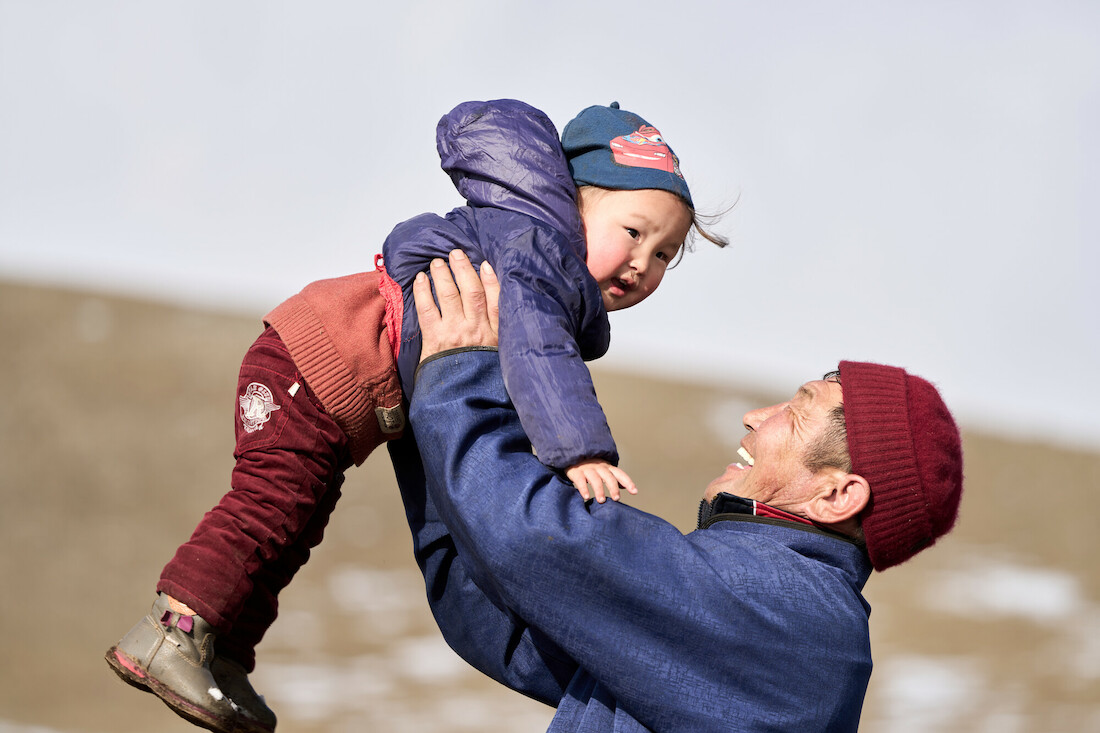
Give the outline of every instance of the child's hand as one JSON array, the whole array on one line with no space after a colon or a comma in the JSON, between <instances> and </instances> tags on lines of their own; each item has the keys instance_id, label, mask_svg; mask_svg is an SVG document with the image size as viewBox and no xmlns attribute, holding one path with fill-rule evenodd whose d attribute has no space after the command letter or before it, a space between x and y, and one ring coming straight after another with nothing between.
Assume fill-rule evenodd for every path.
<instances>
[{"instance_id":1,"label":"child's hand","mask_svg":"<svg viewBox=\"0 0 1100 733\"><path fill-rule=\"evenodd\" d=\"M600 459L588 459L572 466L564 472L586 501L594 496L598 503L604 503L608 495L617 502L620 498L620 487L632 494L637 494L637 489L634 483L624 471Z\"/></svg>"}]
</instances>

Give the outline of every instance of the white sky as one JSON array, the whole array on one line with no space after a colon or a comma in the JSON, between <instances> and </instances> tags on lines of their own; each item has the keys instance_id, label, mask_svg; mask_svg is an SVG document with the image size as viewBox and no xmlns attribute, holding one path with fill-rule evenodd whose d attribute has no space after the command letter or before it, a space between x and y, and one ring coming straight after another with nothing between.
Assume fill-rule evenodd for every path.
<instances>
[{"instance_id":1,"label":"white sky","mask_svg":"<svg viewBox=\"0 0 1100 733\"><path fill-rule=\"evenodd\" d=\"M309 281L368 269L392 225L422 211L444 211L462 203L437 164L433 131L438 118L460 100L517 97L544 109L560 128L583 106L615 100L654 123L677 151L700 210L739 202L719 227L734 240L725 252L701 245L643 306L613 315L612 365L789 390L846 358L896 363L937 382L962 421L1056 443L1100 446L1100 343L1096 206L1100 189L1100 5L1087 2L721 2L473 1L460 3L114 2L0 0L0 277L73 284L261 314Z\"/></svg>"}]
</instances>

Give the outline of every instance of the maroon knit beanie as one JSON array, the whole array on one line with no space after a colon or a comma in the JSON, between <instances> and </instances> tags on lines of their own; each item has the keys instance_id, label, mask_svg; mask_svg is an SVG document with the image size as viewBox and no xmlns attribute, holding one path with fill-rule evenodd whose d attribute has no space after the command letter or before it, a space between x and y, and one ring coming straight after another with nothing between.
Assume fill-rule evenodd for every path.
<instances>
[{"instance_id":1,"label":"maroon knit beanie","mask_svg":"<svg viewBox=\"0 0 1100 733\"><path fill-rule=\"evenodd\" d=\"M843 361L839 367L852 472L862 476L869 482L871 497L861 516L868 554L875 569L880 571L905 561L933 543L954 526L961 497L963 479L961 441L957 426L937 390L929 382L895 367L869 363Z\"/></svg>"}]
</instances>

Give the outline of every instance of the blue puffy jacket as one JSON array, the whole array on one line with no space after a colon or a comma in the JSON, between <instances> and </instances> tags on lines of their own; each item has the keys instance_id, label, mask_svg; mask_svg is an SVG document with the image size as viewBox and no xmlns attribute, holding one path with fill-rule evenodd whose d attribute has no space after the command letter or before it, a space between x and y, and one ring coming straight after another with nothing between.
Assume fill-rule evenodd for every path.
<instances>
[{"instance_id":1,"label":"blue puffy jacket","mask_svg":"<svg viewBox=\"0 0 1100 733\"><path fill-rule=\"evenodd\" d=\"M601 357L609 346L609 327L599 288L586 267L586 249L573 183L555 126L542 112L520 101L464 102L442 118L437 127L437 144L442 166L468 204L445 215L423 214L396 226L382 248L387 273L401 286L404 304L398 367L406 395L410 395L421 343L411 284L417 273L426 269L430 261L456 248L464 250L476 267L488 260L501 281L500 355L505 381L531 443L543 463L562 470L586 458L601 458L617 464L617 451L584 361Z\"/></svg>"},{"instance_id":2,"label":"blue puffy jacket","mask_svg":"<svg viewBox=\"0 0 1100 733\"><path fill-rule=\"evenodd\" d=\"M687 535L660 519L617 502L587 502L532 457L502 383L495 353L469 350L425 362L420 371L410 414L414 435L389 444L433 611L445 638L462 657L497 680L558 708L549 730L568 732L856 731L871 668L867 605L860 592L872 569L863 547L838 535L794 522L735 513L748 502L731 497L700 529ZM416 440L424 465L415 459Z\"/></svg>"}]
</instances>

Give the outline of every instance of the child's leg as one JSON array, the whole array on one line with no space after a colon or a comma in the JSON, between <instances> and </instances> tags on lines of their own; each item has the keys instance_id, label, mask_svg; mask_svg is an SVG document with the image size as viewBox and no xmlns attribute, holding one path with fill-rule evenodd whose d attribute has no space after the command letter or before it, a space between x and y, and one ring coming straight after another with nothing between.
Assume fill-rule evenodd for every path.
<instances>
[{"instance_id":1,"label":"child's leg","mask_svg":"<svg viewBox=\"0 0 1100 733\"><path fill-rule=\"evenodd\" d=\"M218 637L217 648L219 656L225 655L239 663L246 671L251 672L255 666L255 648L276 617L278 609L278 595L310 557L310 551L322 541L323 533L340 494L341 476L325 493L309 522L294 544L288 546L276 560L264 564L253 577L253 590L230 631Z\"/></svg>"},{"instance_id":2,"label":"child's leg","mask_svg":"<svg viewBox=\"0 0 1100 733\"><path fill-rule=\"evenodd\" d=\"M239 718L236 733L272 733L277 723L275 714L252 686L247 675L255 668L255 648L275 619L278 609L278 595L289 583L297 572L309 559L311 550L320 543L332 512L341 494L340 489L344 479L344 472L351 464L345 436L322 408L310 390L309 397L319 409L317 433L324 436L338 434L342 437L338 444L330 446L340 468L332 476L305 525L294 541L286 545L276 557L263 563L251 577L252 589L229 631L218 636L216 643L216 656L210 669L219 686L235 704ZM303 389L309 388L303 381Z\"/></svg>"},{"instance_id":3,"label":"child's leg","mask_svg":"<svg viewBox=\"0 0 1100 733\"><path fill-rule=\"evenodd\" d=\"M204 517L191 537L164 569L157 589L161 593L151 611L107 653L107 662L126 682L157 694L178 713L204 726L225 733L273 731L276 717L250 687L242 667L214 656L219 637L228 635L246 603L252 603L254 624L270 624L276 613L275 597L308 555L295 547L302 541L310 548L321 538L314 526L324 526L336 500L345 470L352 464L346 438L299 376L284 344L270 328L248 350L242 364L236 409L237 461L231 479L232 490ZM255 575L264 589L252 600ZM197 615L170 602L169 596L189 606ZM252 700L235 697L251 692Z\"/></svg>"},{"instance_id":4,"label":"child's leg","mask_svg":"<svg viewBox=\"0 0 1100 733\"><path fill-rule=\"evenodd\" d=\"M253 579L264 565L279 561L283 554L295 545L319 508L325 522L335 502L324 497L342 482L343 472L352 464L345 435L324 410L299 375L286 347L270 328L248 350L240 371L236 423L236 463L231 478L232 490L202 519L189 541L181 546L162 572L157 588L196 610L222 634L230 631L253 591ZM274 619L274 595L260 598L270 618ZM305 558L291 563L295 571Z\"/></svg>"}]
</instances>

